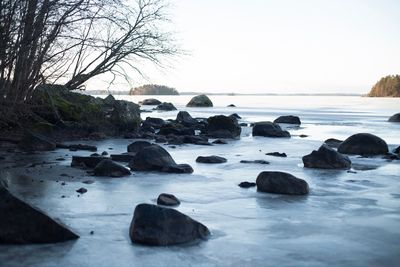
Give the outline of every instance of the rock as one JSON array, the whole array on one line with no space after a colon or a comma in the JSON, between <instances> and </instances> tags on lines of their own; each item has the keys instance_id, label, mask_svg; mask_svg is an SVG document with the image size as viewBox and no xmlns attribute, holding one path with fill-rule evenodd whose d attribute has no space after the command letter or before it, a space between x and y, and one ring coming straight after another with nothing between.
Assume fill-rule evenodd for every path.
<instances>
[{"instance_id":1,"label":"rock","mask_svg":"<svg viewBox=\"0 0 400 267\"><path fill-rule=\"evenodd\" d=\"M80 189L76 190L77 193L82 194L86 193L88 190L87 189L82 187L83 188L78 188Z\"/></svg>"},{"instance_id":2,"label":"rock","mask_svg":"<svg viewBox=\"0 0 400 267\"><path fill-rule=\"evenodd\" d=\"M179 199L174 196L175 195L164 193L163 193L159 195L157 199L157 203L158 205L171 206L176 206L180 204L180 203Z\"/></svg>"},{"instance_id":3,"label":"rock","mask_svg":"<svg viewBox=\"0 0 400 267\"><path fill-rule=\"evenodd\" d=\"M121 131L135 131L139 126L141 121L140 116L140 110L138 105L134 103L128 101L122 100L116 100L114 103L110 118L113 124Z\"/></svg>"},{"instance_id":4,"label":"rock","mask_svg":"<svg viewBox=\"0 0 400 267\"><path fill-rule=\"evenodd\" d=\"M270 152L265 154L266 155L278 157L287 157L287 154L286 153L274 152Z\"/></svg>"},{"instance_id":5,"label":"rock","mask_svg":"<svg viewBox=\"0 0 400 267\"><path fill-rule=\"evenodd\" d=\"M240 117L237 113L234 113L228 116L236 119L241 119L241 115Z\"/></svg>"},{"instance_id":6,"label":"rock","mask_svg":"<svg viewBox=\"0 0 400 267\"><path fill-rule=\"evenodd\" d=\"M58 148L64 149L68 149L72 151L76 151L80 150L91 151L93 152L97 151L97 147L96 146L81 144L74 144L68 145L60 143L57 143L56 146Z\"/></svg>"},{"instance_id":7,"label":"rock","mask_svg":"<svg viewBox=\"0 0 400 267\"><path fill-rule=\"evenodd\" d=\"M185 126L194 126L198 124L198 121L191 116L187 111L179 111L176 118L176 122L181 124Z\"/></svg>"},{"instance_id":8,"label":"rock","mask_svg":"<svg viewBox=\"0 0 400 267\"><path fill-rule=\"evenodd\" d=\"M160 135L164 135L166 136L171 134L176 135L193 135L195 134L195 130L192 128L183 126L182 124L176 123L169 123L164 125L163 125L158 133Z\"/></svg>"},{"instance_id":9,"label":"rock","mask_svg":"<svg viewBox=\"0 0 400 267\"><path fill-rule=\"evenodd\" d=\"M287 115L289 116L281 116L274 120L274 123L280 123L291 124L295 124L300 125L301 123L300 118L297 116Z\"/></svg>"},{"instance_id":10,"label":"rock","mask_svg":"<svg viewBox=\"0 0 400 267\"><path fill-rule=\"evenodd\" d=\"M139 102L139 104L144 105L157 105L161 104L161 101L158 100L153 98L148 98L150 99L144 99L143 101Z\"/></svg>"},{"instance_id":11,"label":"rock","mask_svg":"<svg viewBox=\"0 0 400 267\"><path fill-rule=\"evenodd\" d=\"M252 182L250 182L244 181L246 182L242 182L237 186L244 188L248 188L257 186L256 185L256 183Z\"/></svg>"},{"instance_id":12,"label":"rock","mask_svg":"<svg viewBox=\"0 0 400 267\"><path fill-rule=\"evenodd\" d=\"M167 143L168 141L167 137L162 135L159 135L155 137L155 142L158 143Z\"/></svg>"},{"instance_id":13,"label":"rock","mask_svg":"<svg viewBox=\"0 0 400 267\"><path fill-rule=\"evenodd\" d=\"M273 137L290 137L290 133L288 131L282 130L282 129L278 124L270 122L257 122L253 127L252 131L252 135L254 136Z\"/></svg>"},{"instance_id":14,"label":"rock","mask_svg":"<svg viewBox=\"0 0 400 267\"><path fill-rule=\"evenodd\" d=\"M110 94L105 98L103 99L103 103L107 106L113 106L115 101L116 101L114 97L112 97L114 96Z\"/></svg>"},{"instance_id":15,"label":"rock","mask_svg":"<svg viewBox=\"0 0 400 267\"><path fill-rule=\"evenodd\" d=\"M304 165L304 167L308 168L331 169L349 169L351 166L351 162L349 158L339 153L325 144L324 144L317 150L319 151L314 150L311 154L307 155L302 158Z\"/></svg>"},{"instance_id":16,"label":"rock","mask_svg":"<svg viewBox=\"0 0 400 267\"><path fill-rule=\"evenodd\" d=\"M107 156L108 154L108 152L106 151L104 151L100 154L103 156Z\"/></svg>"},{"instance_id":17,"label":"rock","mask_svg":"<svg viewBox=\"0 0 400 267\"><path fill-rule=\"evenodd\" d=\"M211 143L213 144L229 144L224 140L220 139L216 139L216 140Z\"/></svg>"},{"instance_id":18,"label":"rock","mask_svg":"<svg viewBox=\"0 0 400 267\"><path fill-rule=\"evenodd\" d=\"M130 162L132 160L136 153L130 152L126 152L128 153L116 154L111 154L110 156L113 161L124 162Z\"/></svg>"},{"instance_id":19,"label":"rock","mask_svg":"<svg viewBox=\"0 0 400 267\"><path fill-rule=\"evenodd\" d=\"M40 134L34 133L29 131L24 134L24 135L18 145L21 150L26 151L51 151L55 150L57 144L48 138Z\"/></svg>"},{"instance_id":20,"label":"rock","mask_svg":"<svg viewBox=\"0 0 400 267\"><path fill-rule=\"evenodd\" d=\"M146 128L151 127L155 129L159 129L164 125L167 123L163 120L164 119L158 118L147 117L145 121L143 121L142 126Z\"/></svg>"},{"instance_id":21,"label":"rock","mask_svg":"<svg viewBox=\"0 0 400 267\"><path fill-rule=\"evenodd\" d=\"M227 162L227 159L225 158L213 155L214 156L201 156L197 157L196 162L201 163L205 163L214 164L223 163Z\"/></svg>"},{"instance_id":22,"label":"rock","mask_svg":"<svg viewBox=\"0 0 400 267\"><path fill-rule=\"evenodd\" d=\"M334 148L338 148L339 146L339 145L344 141L333 138L330 138L326 140L325 139L324 144L325 144L329 146L330 147Z\"/></svg>"},{"instance_id":23,"label":"rock","mask_svg":"<svg viewBox=\"0 0 400 267\"><path fill-rule=\"evenodd\" d=\"M192 98L186 106L189 107L213 107L213 103L212 102L206 95L202 94L203 95L199 95Z\"/></svg>"},{"instance_id":24,"label":"rock","mask_svg":"<svg viewBox=\"0 0 400 267\"><path fill-rule=\"evenodd\" d=\"M208 136L215 138L236 138L240 137L241 129L241 128L238 124L237 120L223 115L219 115L208 118L208 124L206 127L205 131Z\"/></svg>"},{"instance_id":25,"label":"rock","mask_svg":"<svg viewBox=\"0 0 400 267\"><path fill-rule=\"evenodd\" d=\"M237 107L233 104L230 104L226 107Z\"/></svg>"},{"instance_id":26,"label":"rock","mask_svg":"<svg viewBox=\"0 0 400 267\"><path fill-rule=\"evenodd\" d=\"M176 210L149 204L140 204L136 206L130 228L129 233L131 241L148 245L166 246L179 244L205 238L210 235L208 228L202 224L183 214Z\"/></svg>"},{"instance_id":27,"label":"rock","mask_svg":"<svg viewBox=\"0 0 400 267\"><path fill-rule=\"evenodd\" d=\"M18 198L8 191L8 189L0 183L0 244L22 244L45 243L51 243L62 242L79 238L79 236L74 233L61 223L53 219L37 208L31 206Z\"/></svg>"},{"instance_id":28,"label":"rock","mask_svg":"<svg viewBox=\"0 0 400 267\"><path fill-rule=\"evenodd\" d=\"M271 171L264 171L259 174L256 181L258 191L269 193L283 194L294 195L303 195L309 193L309 187L307 182L292 175L288 173L283 172Z\"/></svg>"},{"instance_id":29,"label":"rock","mask_svg":"<svg viewBox=\"0 0 400 267\"><path fill-rule=\"evenodd\" d=\"M241 160L240 163L244 163L246 164L250 163L259 164L270 164L270 162L263 160Z\"/></svg>"},{"instance_id":30,"label":"rock","mask_svg":"<svg viewBox=\"0 0 400 267\"><path fill-rule=\"evenodd\" d=\"M338 148L338 152L345 154L371 155L375 155L386 154L388 151L388 147L385 141L377 136L367 133L359 133L351 136L344 141Z\"/></svg>"},{"instance_id":31,"label":"rock","mask_svg":"<svg viewBox=\"0 0 400 267\"><path fill-rule=\"evenodd\" d=\"M115 162L110 159L104 159L99 164L98 163L94 169L94 175L97 176L117 177L121 177L130 175L131 173L128 169L121 165Z\"/></svg>"},{"instance_id":32,"label":"rock","mask_svg":"<svg viewBox=\"0 0 400 267\"><path fill-rule=\"evenodd\" d=\"M127 151L132 153L136 153L140 151L146 147L148 147L152 145L152 143L145 141L136 141L128 145L127 150Z\"/></svg>"},{"instance_id":33,"label":"rock","mask_svg":"<svg viewBox=\"0 0 400 267\"><path fill-rule=\"evenodd\" d=\"M392 122L400 122L400 113L398 113L393 115L389 118L389 120L387 121Z\"/></svg>"},{"instance_id":34,"label":"rock","mask_svg":"<svg viewBox=\"0 0 400 267\"><path fill-rule=\"evenodd\" d=\"M106 157L96 156L92 157L78 156L72 156L71 168L72 167L84 167L93 168L103 160L105 159L109 159Z\"/></svg>"},{"instance_id":35,"label":"rock","mask_svg":"<svg viewBox=\"0 0 400 267\"><path fill-rule=\"evenodd\" d=\"M396 148L393 152L397 154L400 154L400 146Z\"/></svg>"},{"instance_id":36,"label":"rock","mask_svg":"<svg viewBox=\"0 0 400 267\"><path fill-rule=\"evenodd\" d=\"M137 153L133 159L129 164L129 166L132 170L139 171L156 171L178 173L192 173L193 169L189 165L185 164L177 164L166 150L158 145L154 144L144 148Z\"/></svg>"},{"instance_id":37,"label":"rock","mask_svg":"<svg viewBox=\"0 0 400 267\"><path fill-rule=\"evenodd\" d=\"M166 111L170 111L177 110L175 106L172 103L164 102L160 104L155 108L155 110Z\"/></svg>"}]
</instances>

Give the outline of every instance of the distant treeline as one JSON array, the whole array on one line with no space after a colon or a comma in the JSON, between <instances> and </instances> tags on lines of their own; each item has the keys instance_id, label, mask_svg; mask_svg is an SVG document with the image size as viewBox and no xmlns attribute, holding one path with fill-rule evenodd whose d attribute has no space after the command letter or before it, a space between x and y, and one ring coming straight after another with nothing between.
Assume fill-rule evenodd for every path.
<instances>
[{"instance_id":1,"label":"distant treeline","mask_svg":"<svg viewBox=\"0 0 400 267\"><path fill-rule=\"evenodd\" d=\"M128 94L133 95L179 95L178 91L176 89L162 85L149 84L131 89L130 93Z\"/></svg>"},{"instance_id":2,"label":"distant treeline","mask_svg":"<svg viewBox=\"0 0 400 267\"><path fill-rule=\"evenodd\" d=\"M372 88L368 96L373 97L400 97L400 75L390 75L380 79Z\"/></svg>"}]
</instances>

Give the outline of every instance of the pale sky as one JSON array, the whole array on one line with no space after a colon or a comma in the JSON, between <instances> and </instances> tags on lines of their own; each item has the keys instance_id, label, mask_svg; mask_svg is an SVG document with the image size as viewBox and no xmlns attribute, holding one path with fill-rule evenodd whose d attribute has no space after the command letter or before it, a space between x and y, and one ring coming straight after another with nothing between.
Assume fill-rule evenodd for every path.
<instances>
[{"instance_id":1,"label":"pale sky","mask_svg":"<svg viewBox=\"0 0 400 267\"><path fill-rule=\"evenodd\" d=\"M170 0L171 5L169 9L176 38L188 54L168 64L172 66L162 71L149 67L144 67L148 80L135 79L135 85L146 83L162 84L173 87L180 91L254 93L366 93L379 78L391 74L400 74L400 0Z\"/></svg>"}]
</instances>

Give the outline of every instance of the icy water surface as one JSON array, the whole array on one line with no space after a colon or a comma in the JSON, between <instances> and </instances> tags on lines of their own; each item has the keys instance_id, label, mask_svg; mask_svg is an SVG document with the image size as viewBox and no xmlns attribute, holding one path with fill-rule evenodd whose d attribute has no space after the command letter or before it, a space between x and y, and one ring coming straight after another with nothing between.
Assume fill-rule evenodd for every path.
<instances>
[{"instance_id":1,"label":"icy water surface","mask_svg":"<svg viewBox=\"0 0 400 267\"><path fill-rule=\"evenodd\" d=\"M60 150L50 153L6 155L2 172L13 191L52 216L60 219L82 237L76 241L50 245L0 246L0 266L400 266L400 161L390 161L380 158L363 158L351 156L354 172L304 169L300 158L316 149L328 138L343 139L356 132L369 132L384 138L392 150L400 144L400 124L388 123L386 118L400 111L400 99L377 99L354 97L211 96L215 108L184 108L191 96L156 96L160 100L172 102L180 110L185 110L197 117L208 117L212 115L238 113L242 118L241 122L253 122L274 119L280 115L290 114L301 116L302 127L288 129L293 137L289 139L251 137L251 127L242 127L242 139L229 141L228 145L201 146L189 145L166 148L178 163L188 163L195 169L193 174L136 173L126 178L96 178L69 167L71 155L87 155L91 153ZM128 231L134 208L139 203L154 203L158 195L163 192L175 194L182 202L177 209L208 226L212 233L209 240L185 245L166 247L150 247L131 243ZM236 185L243 181L254 181L259 173L265 170L286 171L309 182L311 193L307 196L289 196L258 193L255 188L243 189ZM114 139L90 143L98 146L99 152L122 153L132 140ZM228 163L212 165L196 163L195 159L199 156L218 155L228 158ZM171 119L176 117L177 112L164 112L142 113L142 119L148 116ZM270 160L270 165L240 164L239 160L252 160L256 159ZM287 158L265 156L265 152L286 152ZM24 168L33 162L50 162L38 167ZM79 197L75 190L82 186L89 191ZM141 97L126 97L135 102L149 96ZM87 179L96 181L92 184L82 184ZM66 161L55 161L60 156L66 157ZM237 108L225 108L233 102ZM300 139L301 133L309 136ZM74 177L62 176L63 172Z\"/></svg>"}]
</instances>

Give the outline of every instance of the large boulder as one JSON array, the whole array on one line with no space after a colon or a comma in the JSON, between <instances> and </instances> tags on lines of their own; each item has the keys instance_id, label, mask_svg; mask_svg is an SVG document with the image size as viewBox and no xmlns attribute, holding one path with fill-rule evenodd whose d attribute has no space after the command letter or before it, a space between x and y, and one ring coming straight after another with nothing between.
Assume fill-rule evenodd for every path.
<instances>
[{"instance_id":1,"label":"large boulder","mask_svg":"<svg viewBox=\"0 0 400 267\"><path fill-rule=\"evenodd\" d=\"M211 117L207 120L208 124L205 130L207 135L214 138L236 138L240 137L241 132L241 128L238 123L237 120L231 117L226 116L222 115L219 115Z\"/></svg>"},{"instance_id":2,"label":"large boulder","mask_svg":"<svg viewBox=\"0 0 400 267\"><path fill-rule=\"evenodd\" d=\"M141 121L140 116L140 110L138 105L134 103L128 101L122 100L116 100L114 103L112 112L110 117L113 124L114 125L119 128L120 131L133 131L139 127Z\"/></svg>"},{"instance_id":3,"label":"large boulder","mask_svg":"<svg viewBox=\"0 0 400 267\"><path fill-rule=\"evenodd\" d=\"M201 156L197 157L196 162L201 163L216 164L223 163L227 162L227 159L223 157L212 155L214 156Z\"/></svg>"},{"instance_id":4,"label":"large boulder","mask_svg":"<svg viewBox=\"0 0 400 267\"><path fill-rule=\"evenodd\" d=\"M95 168L102 160L107 159L108 159L107 157L97 156L72 156L71 167L80 167Z\"/></svg>"},{"instance_id":5,"label":"large boulder","mask_svg":"<svg viewBox=\"0 0 400 267\"><path fill-rule=\"evenodd\" d=\"M189 107L213 107L213 103L212 102L206 95L202 94L194 97L190 100L186 106Z\"/></svg>"},{"instance_id":6,"label":"large boulder","mask_svg":"<svg viewBox=\"0 0 400 267\"><path fill-rule=\"evenodd\" d=\"M98 163L94 169L94 175L97 176L116 177L120 177L127 176L131 174L129 170L123 166L115 162L110 159L104 159L99 164Z\"/></svg>"},{"instance_id":7,"label":"large boulder","mask_svg":"<svg viewBox=\"0 0 400 267\"><path fill-rule=\"evenodd\" d=\"M61 223L51 218L43 212L36 208L31 206L18 198L8 191L8 190L0 181L0 243L5 244L22 244L45 243L51 243L62 242L79 238L79 236L74 233Z\"/></svg>"},{"instance_id":8,"label":"large boulder","mask_svg":"<svg viewBox=\"0 0 400 267\"><path fill-rule=\"evenodd\" d=\"M252 131L252 135L254 136L273 137L290 137L290 133L288 131L282 130L282 129L278 124L270 122L257 122L253 127Z\"/></svg>"},{"instance_id":9,"label":"large boulder","mask_svg":"<svg viewBox=\"0 0 400 267\"><path fill-rule=\"evenodd\" d=\"M166 246L180 244L200 239L206 238L210 233L207 227L184 214L176 210L149 204L140 204L136 206L130 228L129 233L131 241L148 245Z\"/></svg>"},{"instance_id":10,"label":"large boulder","mask_svg":"<svg viewBox=\"0 0 400 267\"><path fill-rule=\"evenodd\" d=\"M139 104L144 105L158 105L162 103L162 102L158 100L153 98L148 98L150 99L144 99L143 101L139 102Z\"/></svg>"},{"instance_id":11,"label":"large boulder","mask_svg":"<svg viewBox=\"0 0 400 267\"><path fill-rule=\"evenodd\" d=\"M136 153L147 147L151 146L153 144L147 141L135 141L127 146L127 151L132 153Z\"/></svg>"},{"instance_id":12,"label":"large boulder","mask_svg":"<svg viewBox=\"0 0 400 267\"><path fill-rule=\"evenodd\" d=\"M323 144L317 151L315 150L310 154L305 156L302 158L304 165L304 167L309 168L332 169L349 169L351 166L351 162L349 158L339 153L325 144Z\"/></svg>"},{"instance_id":13,"label":"large boulder","mask_svg":"<svg viewBox=\"0 0 400 267\"><path fill-rule=\"evenodd\" d=\"M300 125L301 123L300 118L298 116L288 115L286 116L281 116L274 120L274 123L280 123L291 124L295 124Z\"/></svg>"},{"instance_id":14,"label":"large boulder","mask_svg":"<svg viewBox=\"0 0 400 267\"><path fill-rule=\"evenodd\" d=\"M56 143L48 138L40 134L34 133L29 131L27 132L26 132L21 140L18 145L21 150L28 151L50 151L55 150L56 146Z\"/></svg>"},{"instance_id":15,"label":"large boulder","mask_svg":"<svg viewBox=\"0 0 400 267\"><path fill-rule=\"evenodd\" d=\"M338 152L345 154L371 155L375 155L386 154L388 151L388 147L385 141L379 137L372 134L366 133L359 133L351 136L341 143L338 148Z\"/></svg>"},{"instance_id":16,"label":"large boulder","mask_svg":"<svg viewBox=\"0 0 400 267\"><path fill-rule=\"evenodd\" d=\"M177 173L192 173L193 169L189 165L185 164L177 164L166 150L158 145L154 144L144 148L137 153L129 164L130 168L135 171L155 171Z\"/></svg>"},{"instance_id":17,"label":"large boulder","mask_svg":"<svg viewBox=\"0 0 400 267\"><path fill-rule=\"evenodd\" d=\"M198 124L197 120L192 117L187 111L179 111L176 118L176 122L186 126L194 126Z\"/></svg>"},{"instance_id":18,"label":"large boulder","mask_svg":"<svg viewBox=\"0 0 400 267\"><path fill-rule=\"evenodd\" d=\"M258 191L269 193L283 194L294 195L304 195L309 193L309 187L307 182L292 175L288 173L283 172L271 171L264 171L259 174L256 180L257 188Z\"/></svg>"},{"instance_id":19,"label":"large boulder","mask_svg":"<svg viewBox=\"0 0 400 267\"><path fill-rule=\"evenodd\" d=\"M160 104L154 109L158 110L163 111L170 111L177 110L175 106L171 103L167 102L164 102Z\"/></svg>"},{"instance_id":20,"label":"large boulder","mask_svg":"<svg viewBox=\"0 0 400 267\"><path fill-rule=\"evenodd\" d=\"M392 115L389 119L388 121L391 122L400 122L400 113L395 113L397 114Z\"/></svg>"},{"instance_id":21,"label":"large boulder","mask_svg":"<svg viewBox=\"0 0 400 267\"><path fill-rule=\"evenodd\" d=\"M163 119L159 118L148 117L144 120L142 124L143 127L152 127L156 129L158 129L162 127L162 126L166 124L166 123Z\"/></svg>"}]
</instances>

